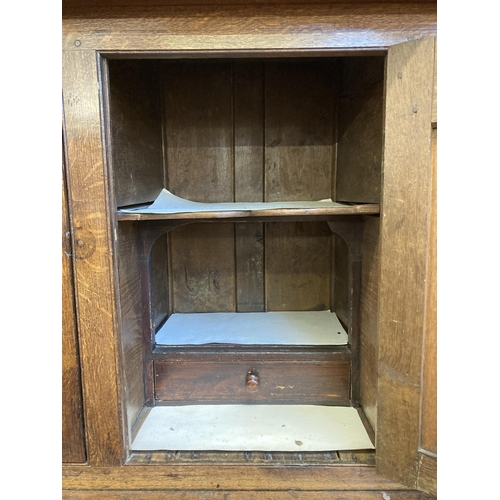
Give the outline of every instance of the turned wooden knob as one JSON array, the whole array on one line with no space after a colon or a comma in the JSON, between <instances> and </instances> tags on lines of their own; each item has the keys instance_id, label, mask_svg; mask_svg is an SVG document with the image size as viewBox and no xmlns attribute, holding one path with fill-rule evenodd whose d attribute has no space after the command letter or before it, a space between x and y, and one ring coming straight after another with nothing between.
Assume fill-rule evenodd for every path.
<instances>
[{"instance_id":1,"label":"turned wooden knob","mask_svg":"<svg viewBox=\"0 0 500 500\"><path fill-rule=\"evenodd\" d=\"M257 390L259 386L260 382L258 372L254 370L252 370L247 373L246 380L246 389L251 392L253 392Z\"/></svg>"}]
</instances>

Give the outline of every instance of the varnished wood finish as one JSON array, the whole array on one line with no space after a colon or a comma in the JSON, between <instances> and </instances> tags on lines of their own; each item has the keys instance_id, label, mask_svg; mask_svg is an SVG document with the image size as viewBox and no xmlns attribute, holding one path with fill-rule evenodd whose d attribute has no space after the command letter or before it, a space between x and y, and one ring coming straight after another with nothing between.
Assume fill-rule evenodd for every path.
<instances>
[{"instance_id":1,"label":"varnished wood finish","mask_svg":"<svg viewBox=\"0 0 500 500\"><path fill-rule=\"evenodd\" d=\"M156 400L181 404L185 402L198 403L206 402L213 403L252 403L275 404L283 403L333 405L349 405L349 377L350 365L349 361L302 362L296 354L289 355L289 361L275 361L272 355L261 354L261 361L248 362L235 360L231 355L223 362L213 362L210 355L196 363L183 363L179 359L173 362L163 361L155 362L155 378ZM247 374L254 371L258 374L258 386L249 391L246 382Z\"/></svg>"},{"instance_id":2,"label":"varnished wood finish","mask_svg":"<svg viewBox=\"0 0 500 500\"><path fill-rule=\"evenodd\" d=\"M125 7L65 10L63 28L63 48L67 50L80 50L90 48L101 51L144 51L193 50L219 51L240 49L258 51L262 54L273 51L273 55L291 49L298 53L309 50L336 50L342 52L351 51L359 53L367 49L383 49L406 40L436 33L436 4L370 4L294 5L277 5L247 6L243 5L219 6Z\"/></svg>"},{"instance_id":3,"label":"varnished wood finish","mask_svg":"<svg viewBox=\"0 0 500 500\"><path fill-rule=\"evenodd\" d=\"M143 329L140 264L140 254L139 235L136 223L129 223L118 226L117 253L119 288L119 295L121 331L121 377L123 382L125 417L129 442L131 437L130 432L145 402L145 387L143 373L144 360Z\"/></svg>"},{"instance_id":4,"label":"varnished wood finish","mask_svg":"<svg viewBox=\"0 0 500 500\"><path fill-rule=\"evenodd\" d=\"M151 202L157 197L163 186L163 171L159 79L156 75L158 71L157 65L148 60L130 63L130 61L108 61L107 70L109 111L108 116L110 133L108 154L111 164L116 207Z\"/></svg>"},{"instance_id":5,"label":"varnished wood finish","mask_svg":"<svg viewBox=\"0 0 500 500\"><path fill-rule=\"evenodd\" d=\"M101 140L99 89L96 55L94 50L73 52L63 52L63 79L64 114L67 142L68 170L68 197L72 213L73 243L75 250L74 262L80 350L83 378L84 410L88 444L87 457L90 465L119 465L123 456L123 441L117 347L116 343L115 298L115 288L113 271L112 246L107 175L103 160L103 146Z\"/></svg>"},{"instance_id":6,"label":"varnished wood finish","mask_svg":"<svg viewBox=\"0 0 500 500\"><path fill-rule=\"evenodd\" d=\"M365 217L362 248L362 270L360 316L360 402L366 416L372 428L376 431L377 425L377 382L378 360L378 348L379 344L378 333L379 267L379 241L380 221L379 217Z\"/></svg>"},{"instance_id":7,"label":"varnished wood finish","mask_svg":"<svg viewBox=\"0 0 500 500\"><path fill-rule=\"evenodd\" d=\"M222 5L241 4L241 0L62 0L63 8L86 7L107 7L116 5L121 7L126 6L138 6L143 7L147 6L184 5ZM338 4L348 3L352 4L359 3L380 3L380 0L245 0L245 4L250 5L283 4L319 4L323 3L332 4L340 3ZM387 0L383 3L398 3L402 4L409 3L436 3L436 0Z\"/></svg>"},{"instance_id":8,"label":"varnished wood finish","mask_svg":"<svg viewBox=\"0 0 500 500\"><path fill-rule=\"evenodd\" d=\"M420 398L425 302L425 278L428 238L428 207L431 165L431 110L433 79L434 37L390 47L387 60L385 127L384 180L381 214L380 269L379 307L380 311L377 411L377 468L379 472L412 487L416 486L417 472L416 454L419 444Z\"/></svg>"},{"instance_id":9,"label":"varnished wood finish","mask_svg":"<svg viewBox=\"0 0 500 500\"><path fill-rule=\"evenodd\" d=\"M62 404L62 461L69 463L82 463L86 461L83 408L77 326L75 306L73 270L71 237L66 188L66 171L63 153L62 205Z\"/></svg>"},{"instance_id":10,"label":"varnished wood finish","mask_svg":"<svg viewBox=\"0 0 500 500\"><path fill-rule=\"evenodd\" d=\"M137 220L186 220L193 221L197 219L205 220L218 219L250 219L259 220L273 218L279 218L284 221L289 220L313 220L320 217L324 220L330 216L345 215L371 215L378 214L380 209L378 204L365 204L355 205L341 204L343 205L324 208L287 209L287 210L261 208L261 209L246 211L222 211L200 212L189 212L174 214L161 214L147 213L143 214L133 213L118 213L118 220L126 220L130 221Z\"/></svg>"},{"instance_id":11,"label":"varnished wood finish","mask_svg":"<svg viewBox=\"0 0 500 500\"><path fill-rule=\"evenodd\" d=\"M437 495L437 458L428 455L424 453L419 453L417 488L420 490L433 495Z\"/></svg>"},{"instance_id":12,"label":"varnished wood finish","mask_svg":"<svg viewBox=\"0 0 500 500\"><path fill-rule=\"evenodd\" d=\"M361 57L359 58L346 58L342 60L342 72L338 119L338 141L337 158L336 201L380 203L383 141L383 101L384 79L384 57Z\"/></svg>"},{"instance_id":13,"label":"varnished wood finish","mask_svg":"<svg viewBox=\"0 0 500 500\"><path fill-rule=\"evenodd\" d=\"M247 491L243 492L225 491L199 491L185 492L165 491L161 492L145 491L138 492L132 491L87 491L76 490L72 491L65 491L62 500L190 500L308 500L384 500L389 498L393 500L432 500L437 497L417 491L391 491L387 493L379 491L366 491L348 492L340 490L319 492L292 490L284 492L265 492Z\"/></svg>"},{"instance_id":14,"label":"varnished wood finish","mask_svg":"<svg viewBox=\"0 0 500 500\"><path fill-rule=\"evenodd\" d=\"M157 51L149 57L189 57L235 56L234 49L243 57L301 56L310 54L327 55L330 48L338 54L360 54L370 49L370 55L383 55L386 48L409 38L419 38L436 32L436 5L358 5L241 7L142 8L90 9L86 1L84 9L67 11L63 23L64 46L75 54L64 56L63 88L66 108L70 101L80 110L72 121L68 134L72 155L80 150L75 161L69 163L76 199L76 222L80 224L82 215L95 214L91 220L92 230L99 229L99 244L107 238L107 203L106 174L102 166L102 152L98 138L99 108L97 103L96 50L114 50L113 57L144 57L144 50ZM83 369L88 368L88 378L84 382L91 451L91 467L63 466L63 488L70 488L64 495L117 495L123 494L110 491L128 488L122 493L142 497L170 494L180 496L205 494L239 498L266 498L267 490L273 490L273 498L301 495L311 498L342 497L361 500L383 497L417 499L430 498L378 475L371 467L285 467L275 466L261 467L179 466L137 466L113 467L107 465L120 462L120 422L117 398L116 364L113 346L116 330L113 323L111 246L109 238L88 263L94 266L93 275L79 262L76 279L83 294L78 298L81 308ZM386 458L389 451L407 450L411 443L397 438L386 448ZM400 222L396 211L389 211L385 216L394 223ZM384 420L397 437L398 421ZM400 175L391 185L409 189ZM400 397L394 408L402 408ZM82 62L86 76L81 78ZM386 388L384 398L388 401Z\"/></svg>"},{"instance_id":15,"label":"varnished wood finish","mask_svg":"<svg viewBox=\"0 0 500 500\"><path fill-rule=\"evenodd\" d=\"M430 216L426 287L425 335L424 339L421 414L421 425L420 448L437 455L437 330L437 128L432 129L432 164Z\"/></svg>"},{"instance_id":16,"label":"varnished wood finish","mask_svg":"<svg viewBox=\"0 0 500 500\"><path fill-rule=\"evenodd\" d=\"M366 466L341 466L329 465L310 467L288 465L281 467L248 464L240 465L208 465L189 466L183 465L156 465L148 467L143 465L127 465L123 467L84 467L72 466L63 468L63 489L78 490L113 490L122 489L125 484L128 490L199 490L270 491L308 490L317 491L332 490L353 491L362 490L388 491L408 490L402 484L391 481L377 474L374 467Z\"/></svg>"}]
</instances>

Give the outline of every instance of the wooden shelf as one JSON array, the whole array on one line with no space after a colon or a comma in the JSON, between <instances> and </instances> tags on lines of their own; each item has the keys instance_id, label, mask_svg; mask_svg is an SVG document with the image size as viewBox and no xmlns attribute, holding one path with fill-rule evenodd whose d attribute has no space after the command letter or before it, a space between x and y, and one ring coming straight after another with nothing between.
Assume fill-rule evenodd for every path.
<instances>
[{"instance_id":1,"label":"wooden shelf","mask_svg":"<svg viewBox=\"0 0 500 500\"><path fill-rule=\"evenodd\" d=\"M177 197L164 189L153 205L118 209L118 220L181 220L210 219L279 218L298 218L334 216L343 215L376 215L380 213L380 204L360 204L338 203L331 200L309 201L257 202L241 202L205 203L195 202Z\"/></svg>"},{"instance_id":2,"label":"wooden shelf","mask_svg":"<svg viewBox=\"0 0 500 500\"><path fill-rule=\"evenodd\" d=\"M163 346L220 344L243 345L283 345L340 346L348 344L348 336L334 312L327 311L285 311L287 312L204 313L172 314L156 334L156 344Z\"/></svg>"}]
</instances>

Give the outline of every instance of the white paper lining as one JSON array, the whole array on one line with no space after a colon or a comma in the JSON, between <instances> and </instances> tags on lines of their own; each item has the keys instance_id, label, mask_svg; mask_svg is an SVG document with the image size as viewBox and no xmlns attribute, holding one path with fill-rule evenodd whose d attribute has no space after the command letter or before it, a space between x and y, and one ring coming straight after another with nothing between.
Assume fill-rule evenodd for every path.
<instances>
[{"instance_id":1,"label":"white paper lining","mask_svg":"<svg viewBox=\"0 0 500 500\"><path fill-rule=\"evenodd\" d=\"M375 449L362 423L357 410L351 407L334 407L303 405L198 405L169 407L165 406L154 407L150 412L130 448L137 451L170 450L273 451L334 451L364 449Z\"/></svg>"},{"instance_id":2,"label":"white paper lining","mask_svg":"<svg viewBox=\"0 0 500 500\"><path fill-rule=\"evenodd\" d=\"M328 311L287 311L285 312L236 313L180 313L172 314L156 335L156 343L160 345L199 345L217 343L225 344L260 345L348 345L348 336L335 314Z\"/></svg>"},{"instance_id":3,"label":"white paper lining","mask_svg":"<svg viewBox=\"0 0 500 500\"><path fill-rule=\"evenodd\" d=\"M269 210L276 209L293 209L322 208L340 207L345 205L336 203L331 200L307 201L267 202L234 202L206 203L196 202L181 198L173 194L164 188L155 201L150 206L124 209L118 210L123 213L149 213L162 214L221 211L249 211L265 209Z\"/></svg>"}]
</instances>

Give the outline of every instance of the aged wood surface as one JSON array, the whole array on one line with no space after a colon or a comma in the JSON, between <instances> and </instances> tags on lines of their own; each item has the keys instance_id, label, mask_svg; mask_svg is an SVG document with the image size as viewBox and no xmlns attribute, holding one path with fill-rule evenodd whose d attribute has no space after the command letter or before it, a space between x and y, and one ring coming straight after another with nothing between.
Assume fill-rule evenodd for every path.
<instances>
[{"instance_id":1,"label":"aged wood surface","mask_svg":"<svg viewBox=\"0 0 500 500\"><path fill-rule=\"evenodd\" d=\"M72 210L75 279L83 381L83 389L88 448L88 460L91 465L119 465L123 456L123 442L118 371L118 355L116 342L115 297L115 286L113 274L113 262L108 195L109 191L106 169L103 163L99 101L99 87L95 50L74 52L63 52L63 70L62 75L65 123L67 138L68 176L69 184L68 197Z\"/></svg>"},{"instance_id":2,"label":"aged wood surface","mask_svg":"<svg viewBox=\"0 0 500 500\"><path fill-rule=\"evenodd\" d=\"M401 491L362 491L348 492L339 490L335 491L308 491L293 490L280 492L276 491L247 491L243 492L227 491L195 491L187 492L165 491L160 492L148 491L97 491L65 490L62 497L63 500L389 500L431 500L437 497L413 490Z\"/></svg>"},{"instance_id":3,"label":"aged wood surface","mask_svg":"<svg viewBox=\"0 0 500 500\"><path fill-rule=\"evenodd\" d=\"M108 154L113 174L113 184L116 207L151 202L157 197L163 187L163 169L159 80L157 76L157 65L152 61L116 61L108 61L108 91L109 111L107 115L109 121L110 141Z\"/></svg>"},{"instance_id":4,"label":"aged wood surface","mask_svg":"<svg viewBox=\"0 0 500 500\"><path fill-rule=\"evenodd\" d=\"M383 113L384 67L385 61L383 57L360 57L342 60L342 68L341 89L339 103L336 193L336 201L380 203L383 141Z\"/></svg>"},{"instance_id":5,"label":"aged wood surface","mask_svg":"<svg viewBox=\"0 0 500 500\"><path fill-rule=\"evenodd\" d=\"M391 481L378 474L373 466L315 466L308 467L288 465L281 467L246 464L238 466L228 465L171 465L167 466L161 465L148 466L140 465L129 465L121 467L89 467L69 466L63 468L63 489L106 490L113 490L126 488L130 490L207 490L264 491L268 490L285 491L297 489L317 491L330 490L354 491L359 490L407 490L402 484Z\"/></svg>"},{"instance_id":6,"label":"aged wood surface","mask_svg":"<svg viewBox=\"0 0 500 500\"><path fill-rule=\"evenodd\" d=\"M71 235L67 199L65 159L63 153L62 206L62 461L70 463L83 463L86 459L81 380L78 341L77 323L75 305L72 254Z\"/></svg>"},{"instance_id":7,"label":"aged wood surface","mask_svg":"<svg viewBox=\"0 0 500 500\"><path fill-rule=\"evenodd\" d=\"M274 361L271 356L262 354L263 361L250 363L237 359L237 355L221 363L211 362L186 363L162 361L155 362L156 400L181 403L186 402L238 403L297 404L349 405L349 373L350 363L346 361L314 362L301 362L299 356L291 354L288 361ZM258 374L259 382L257 390L250 392L245 384L245 378L250 369Z\"/></svg>"},{"instance_id":8,"label":"aged wood surface","mask_svg":"<svg viewBox=\"0 0 500 500\"><path fill-rule=\"evenodd\" d=\"M143 370L144 358L141 292L138 238L137 224L133 223L119 225L117 232L117 250L119 289L119 299L121 331L121 375L123 387L124 405L125 410L124 415L128 433L129 443L131 438L130 432L145 402Z\"/></svg>"},{"instance_id":9,"label":"aged wood surface","mask_svg":"<svg viewBox=\"0 0 500 500\"><path fill-rule=\"evenodd\" d=\"M436 4L410 3L405 5L391 4L271 5L249 6L235 5L231 6L119 7L87 9L65 9L63 24L63 47L68 50L83 50L89 48L108 51L187 50L256 50L260 51L294 49L299 51L330 49L358 51L369 48L383 48L411 39L436 34Z\"/></svg>"},{"instance_id":10,"label":"aged wood surface","mask_svg":"<svg viewBox=\"0 0 500 500\"><path fill-rule=\"evenodd\" d=\"M379 217L365 217L362 248L362 272L360 318L360 397L361 405L370 424L375 431L377 427L377 381L378 359L378 320L379 252L379 241L380 221Z\"/></svg>"},{"instance_id":11,"label":"aged wood surface","mask_svg":"<svg viewBox=\"0 0 500 500\"><path fill-rule=\"evenodd\" d=\"M311 62L293 61L267 62L265 69L265 196L264 201L279 201L316 200L331 198L334 131L334 97L336 93L336 63L331 61L320 60Z\"/></svg>"},{"instance_id":12,"label":"aged wood surface","mask_svg":"<svg viewBox=\"0 0 500 500\"><path fill-rule=\"evenodd\" d=\"M379 348L377 408L377 471L410 487L416 487L417 465L416 457L419 444L419 432L422 350L425 310L425 279L428 238L428 208L431 166L431 110L433 78L434 38L430 37L423 40L410 42L389 48L387 65L385 128L384 187L381 211L379 314Z\"/></svg>"},{"instance_id":13,"label":"aged wood surface","mask_svg":"<svg viewBox=\"0 0 500 500\"><path fill-rule=\"evenodd\" d=\"M233 93L234 161L234 201L263 201L264 167L264 63L233 62ZM236 277L237 297L236 310L240 312L255 312L264 311L264 225L260 223L235 224Z\"/></svg>"},{"instance_id":14,"label":"aged wood surface","mask_svg":"<svg viewBox=\"0 0 500 500\"><path fill-rule=\"evenodd\" d=\"M434 61L434 84L432 102L432 117L431 119L433 126L437 126L437 73L438 69L437 46L437 38L436 41Z\"/></svg>"},{"instance_id":15,"label":"aged wood surface","mask_svg":"<svg viewBox=\"0 0 500 500\"><path fill-rule=\"evenodd\" d=\"M62 0L63 8L79 7L112 6L152 6L156 5L160 6L171 5L219 5L244 4L250 5L283 4L317 4L326 3L330 4L341 3L348 3L352 4L359 3L380 3L380 0L243 0L213 0ZM436 3L436 0L385 0L385 3L398 3L402 4L409 3Z\"/></svg>"},{"instance_id":16,"label":"aged wood surface","mask_svg":"<svg viewBox=\"0 0 500 500\"><path fill-rule=\"evenodd\" d=\"M255 210L241 211L237 210L231 211L188 212L173 214L161 214L147 213L143 214L135 213L118 213L118 220L172 220L183 219L191 221L197 219L250 219L259 220L275 218L281 218L282 221L304 220L322 217L324 221L328 216L347 215L372 215L379 214L380 207L379 204L370 204L350 205L340 204L331 207L317 208L276 209L260 208Z\"/></svg>"},{"instance_id":17,"label":"aged wood surface","mask_svg":"<svg viewBox=\"0 0 500 500\"><path fill-rule=\"evenodd\" d=\"M169 463L177 465L182 464L224 464L226 465L231 464L236 465L247 464L274 465L278 466L289 465L306 465L310 466L338 464L340 461L338 452L262 452L248 451L242 452L233 451L229 452L213 451L161 451L159 452L133 452L129 458L127 464L133 465L134 464L165 465ZM374 450L370 450L373 457L368 457L368 452L364 458L373 463L375 454ZM356 465L361 465L360 461Z\"/></svg>"},{"instance_id":18,"label":"aged wood surface","mask_svg":"<svg viewBox=\"0 0 500 500\"><path fill-rule=\"evenodd\" d=\"M234 312L236 308L234 231L234 224L200 224L184 226L176 229L169 234L171 246L173 312L178 313L201 312Z\"/></svg>"},{"instance_id":19,"label":"aged wood surface","mask_svg":"<svg viewBox=\"0 0 500 500\"><path fill-rule=\"evenodd\" d=\"M164 234L155 241L151 250L152 288L151 293L153 330L156 331L170 314L169 272L168 259L168 255L167 234Z\"/></svg>"},{"instance_id":20,"label":"aged wood surface","mask_svg":"<svg viewBox=\"0 0 500 500\"><path fill-rule=\"evenodd\" d=\"M265 285L266 289L266 311L277 311L296 310L301 311L328 310L330 305L331 255L331 241L332 235L326 223L319 222L291 222L287 223L266 223Z\"/></svg>"},{"instance_id":21,"label":"aged wood surface","mask_svg":"<svg viewBox=\"0 0 500 500\"><path fill-rule=\"evenodd\" d=\"M419 455L417 488L420 490L433 495L437 495L437 458L421 453Z\"/></svg>"},{"instance_id":22,"label":"aged wood surface","mask_svg":"<svg viewBox=\"0 0 500 500\"><path fill-rule=\"evenodd\" d=\"M427 451L437 454L437 324L437 128L432 129L432 166L429 237L426 285L425 337L424 339L422 394L420 447Z\"/></svg>"},{"instance_id":23,"label":"aged wood surface","mask_svg":"<svg viewBox=\"0 0 500 500\"><path fill-rule=\"evenodd\" d=\"M182 62L172 61L164 65L163 74L165 137L165 157L167 174L167 188L175 195L199 202L234 202L233 157L232 69L231 62Z\"/></svg>"}]
</instances>

